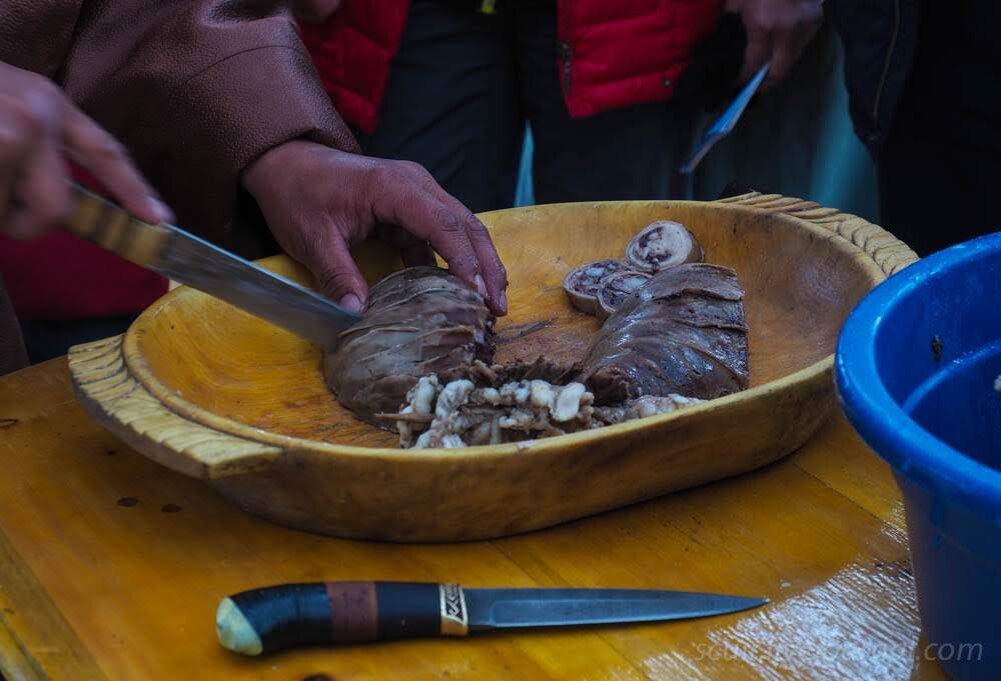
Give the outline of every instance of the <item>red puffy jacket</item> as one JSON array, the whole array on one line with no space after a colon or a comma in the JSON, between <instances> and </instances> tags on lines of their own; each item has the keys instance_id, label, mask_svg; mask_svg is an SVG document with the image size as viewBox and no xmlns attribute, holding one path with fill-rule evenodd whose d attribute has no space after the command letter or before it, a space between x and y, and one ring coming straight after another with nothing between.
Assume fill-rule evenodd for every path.
<instances>
[{"instance_id":1,"label":"red puffy jacket","mask_svg":"<svg viewBox=\"0 0 1001 681\"><path fill-rule=\"evenodd\" d=\"M722 11L722 0L558 0L559 58L554 67L559 69L565 100L572 118L586 117L610 109L671 98L674 83L691 61L695 46L714 29ZM348 0L322 25L304 25L301 33L336 107L347 121L368 134L375 130L393 56L399 48L409 8L409 0Z\"/></svg>"}]
</instances>

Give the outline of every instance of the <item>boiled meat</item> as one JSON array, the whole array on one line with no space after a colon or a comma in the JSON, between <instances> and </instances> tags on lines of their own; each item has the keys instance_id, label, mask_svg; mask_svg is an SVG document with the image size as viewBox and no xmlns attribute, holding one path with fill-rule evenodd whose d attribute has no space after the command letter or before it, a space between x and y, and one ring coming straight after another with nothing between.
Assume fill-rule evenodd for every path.
<instances>
[{"instance_id":1,"label":"boiled meat","mask_svg":"<svg viewBox=\"0 0 1001 681\"><path fill-rule=\"evenodd\" d=\"M710 400L746 388L749 380L747 332L742 301L743 291L732 269L708 264L686 264L663 270L651 278L647 284L622 302L617 311L607 319L586 354L580 379L595 395L596 404L613 405L646 395L661 396L676 394Z\"/></svg>"},{"instance_id":2,"label":"boiled meat","mask_svg":"<svg viewBox=\"0 0 1001 681\"><path fill-rule=\"evenodd\" d=\"M360 419L388 429L393 424L376 418L374 414L397 411L406 400L408 393L421 377L471 364L477 359L491 361L493 354L493 318L481 296L454 275L436 267L414 267L395 272L372 287L368 309L361 321L343 333L337 348L324 357L325 380L340 402Z\"/></svg>"}]
</instances>

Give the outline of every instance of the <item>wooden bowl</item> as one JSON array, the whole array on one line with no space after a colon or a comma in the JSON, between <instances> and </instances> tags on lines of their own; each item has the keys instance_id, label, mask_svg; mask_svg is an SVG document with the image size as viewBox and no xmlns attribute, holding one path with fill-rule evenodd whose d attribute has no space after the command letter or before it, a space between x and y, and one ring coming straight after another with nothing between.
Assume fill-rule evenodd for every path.
<instances>
[{"instance_id":1,"label":"wooden bowl","mask_svg":"<svg viewBox=\"0 0 1001 681\"><path fill-rule=\"evenodd\" d=\"M540 528L744 472L768 464L798 448L827 416L833 406L832 356L839 328L854 304L876 284L917 257L889 233L860 219L796 199L754 194L718 202L623 202L552 205L492 212L482 215L509 270L510 314L499 322L499 361L543 355L562 361L580 358L599 322L572 309L560 286L567 269L592 259L622 256L627 240L653 219L673 219L687 225L702 243L709 261L735 268L745 288L752 386L750 390L673 413L586 432L530 442L452 450L403 451L396 448L396 436L357 421L335 401L321 380L319 350L296 337L193 289L178 287L147 310L123 336L76 347L70 352L70 367L79 398L93 416L138 451L172 469L201 478L248 511L278 523L326 534L396 541L448 541L487 538ZM370 252L360 257L373 281L399 265L386 255ZM305 282L304 272L286 258L271 258L264 265Z\"/></svg>"}]
</instances>

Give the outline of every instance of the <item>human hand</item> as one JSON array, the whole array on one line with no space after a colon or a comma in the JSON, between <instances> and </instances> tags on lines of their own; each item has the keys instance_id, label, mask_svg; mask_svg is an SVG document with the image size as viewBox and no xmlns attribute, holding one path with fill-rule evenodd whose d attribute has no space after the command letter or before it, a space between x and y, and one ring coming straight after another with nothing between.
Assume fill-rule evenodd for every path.
<instances>
[{"instance_id":1,"label":"human hand","mask_svg":"<svg viewBox=\"0 0 1001 681\"><path fill-rule=\"evenodd\" d=\"M748 82L765 63L770 61L770 66L763 87L770 87L785 77L815 33L821 22L823 14L823 0L726 0L726 11L740 14L747 34L747 43L740 78L741 83Z\"/></svg>"},{"instance_id":2,"label":"human hand","mask_svg":"<svg viewBox=\"0 0 1001 681\"><path fill-rule=\"evenodd\" d=\"M297 18L308 23L321 23L327 19L337 11L342 3L342 0L293 0L292 5L293 12Z\"/></svg>"},{"instance_id":3,"label":"human hand","mask_svg":"<svg viewBox=\"0 0 1001 681\"><path fill-rule=\"evenodd\" d=\"M506 314L506 272L484 226L468 209L442 189L422 166L411 162L383 160L344 152L311 142L296 140L281 145L265 153L245 170L242 184L255 197L271 230L285 251L312 271L322 292L346 307L358 311L365 308L369 289L350 253L350 247L386 225L401 228L414 239L394 244L404 248L405 263L414 265L426 260L428 243L448 262L449 270L478 290L496 315Z\"/></svg>"},{"instance_id":4,"label":"human hand","mask_svg":"<svg viewBox=\"0 0 1001 681\"><path fill-rule=\"evenodd\" d=\"M0 232L16 238L32 238L56 227L71 215L72 207L65 159L69 159L88 170L123 207L141 219L156 223L172 219L170 211L157 199L120 144L72 104L55 84L41 76L0 62Z\"/></svg>"}]
</instances>

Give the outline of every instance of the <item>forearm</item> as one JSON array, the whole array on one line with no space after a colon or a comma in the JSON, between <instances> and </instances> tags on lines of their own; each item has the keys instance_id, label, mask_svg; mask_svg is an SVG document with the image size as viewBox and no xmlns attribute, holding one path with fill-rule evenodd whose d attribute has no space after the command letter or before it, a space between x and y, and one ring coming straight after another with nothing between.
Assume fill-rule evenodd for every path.
<instances>
[{"instance_id":1,"label":"forearm","mask_svg":"<svg viewBox=\"0 0 1001 681\"><path fill-rule=\"evenodd\" d=\"M138 0L98 0L85 4L64 84L71 97L123 141L185 225L225 244L240 247L232 223L241 173L252 160L285 141L302 138L353 152L358 148L345 124L340 120L322 88L284 3L235 2L218 0L180 0L151 3Z\"/></svg>"}]
</instances>

